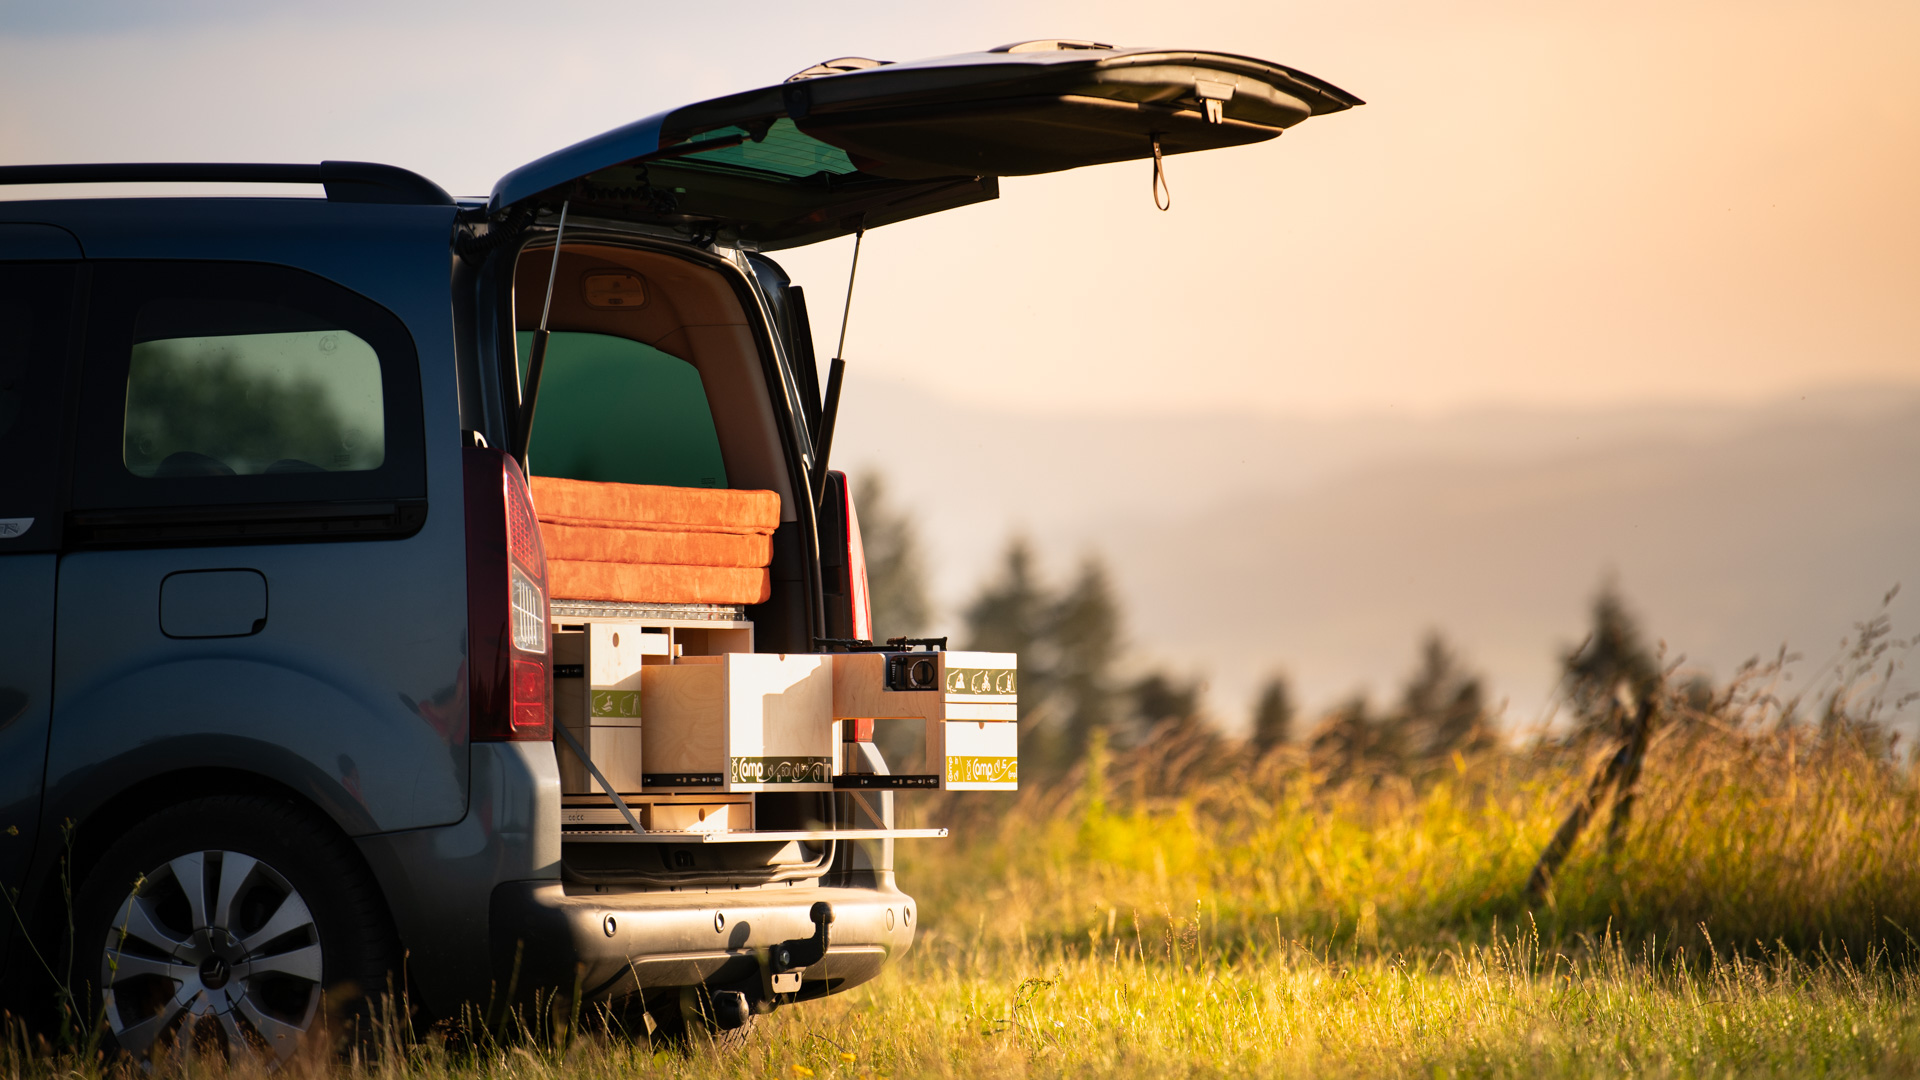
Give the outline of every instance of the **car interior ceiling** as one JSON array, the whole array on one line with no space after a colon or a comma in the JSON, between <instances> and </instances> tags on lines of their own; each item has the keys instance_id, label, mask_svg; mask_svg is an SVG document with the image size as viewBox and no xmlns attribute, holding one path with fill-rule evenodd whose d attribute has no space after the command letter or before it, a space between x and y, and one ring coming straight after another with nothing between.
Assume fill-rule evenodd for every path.
<instances>
[{"instance_id":1,"label":"car interior ceiling","mask_svg":"<svg viewBox=\"0 0 1920 1080\"><path fill-rule=\"evenodd\" d=\"M775 491L781 498L781 520L796 520L795 499L752 325L731 284L716 270L666 253L599 242L567 243L561 251L547 323L556 344L550 344L530 454L535 475L556 475L542 468L540 448L562 335L601 335L642 344L692 366L698 375L725 472L720 482L698 485ZM550 247L524 251L515 269L515 328L521 332L520 364L526 368L527 334L539 326L552 263ZM681 412L698 411L698 398L674 387L668 371L653 366L662 378L640 384L655 390ZM608 431L630 430L648 421L617 398L598 407L612 414L599 421ZM640 295L591 295L590 283L608 282L610 275L638 277ZM680 416L673 421L704 426L704 418ZM677 483L672 479L634 480L628 482Z\"/></svg>"}]
</instances>

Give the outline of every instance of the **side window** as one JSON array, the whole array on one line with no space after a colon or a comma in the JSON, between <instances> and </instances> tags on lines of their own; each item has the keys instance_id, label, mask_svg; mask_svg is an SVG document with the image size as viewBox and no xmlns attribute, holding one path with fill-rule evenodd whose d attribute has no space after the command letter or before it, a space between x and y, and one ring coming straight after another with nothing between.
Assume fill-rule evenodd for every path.
<instances>
[{"instance_id":1,"label":"side window","mask_svg":"<svg viewBox=\"0 0 1920 1080\"><path fill-rule=\"evenodd\" d=\"M76 271L73 265L0 264L0 460L8 463L4 479L0 479L0 554L54 550L59 546L61 521L58 504L62 477L70 321Z\"/></svg>"},{"instance_id":2,"label":"side window","mask_svg":"<svg viewBox=\"0 0 1920 1080\"><path fill-rule=\"evenodd\" d=\"M185 305L156 302L146 305L137 320L126 385L123 462L129 472L144 478L256 475L295 472L362 472L378 469L385 460L385 427L379 356L371 344L345 327L321 325L301 311L234 302Z\"/></svg>"},{"instance_id":3,"label":"side window","mask_svg":"<svg viewBox=\"0 0 1920 1080\"><path fill-rule=\"evenodd\" d=\"M425 492L418 366L412 339L398 317L366 298L300 270L250 264L113 262L96 264L77 455L74 516L77 541L297 539L312 535L372 536L417 528ZM241 507L261 507L256 521Z\"/></svg>"}]
</instances>

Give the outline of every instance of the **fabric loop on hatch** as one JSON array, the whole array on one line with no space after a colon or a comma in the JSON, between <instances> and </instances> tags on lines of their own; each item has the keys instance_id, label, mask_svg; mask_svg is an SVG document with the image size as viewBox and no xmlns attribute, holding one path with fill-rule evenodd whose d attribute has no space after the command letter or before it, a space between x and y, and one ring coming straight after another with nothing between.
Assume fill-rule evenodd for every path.
<instances>
[{"instance_id":1,"label":"fabric loop on hatch","mask_svg":"<svg viewBox=\"0 0 1920 1080\"><path fill-rule=\"evenodd\" d=\"M1152 189L1154 201L1157 208L1163 212L1170 210L1171 203L1170 192L1165 177L1161 146L1158 138L1150 138L1153 158Z\"/></svg>"}]
</instances>

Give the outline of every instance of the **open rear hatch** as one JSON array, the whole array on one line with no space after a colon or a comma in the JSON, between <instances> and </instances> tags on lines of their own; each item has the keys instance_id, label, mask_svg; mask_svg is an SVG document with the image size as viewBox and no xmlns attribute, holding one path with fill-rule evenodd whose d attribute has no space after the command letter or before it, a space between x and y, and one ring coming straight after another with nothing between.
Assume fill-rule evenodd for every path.
<instances>
[{"instance_id":1,"label":"open rear hatch","mask_svg":"<svg viewBox=\"0 0 1920 1080\"><path fill-rule=\"evenodd\" d=\"M499 181L489 211L499 216L570 205L574 214L676 227L695 238L770 250L796 246L997 197L997 179L1265 141L1308 117L1351 108L1361 100L1319 79L1274 63L1223 53L1104 46L1086 42L1046 41L902 64L850 58L819 64L776 85L685 106L597 136L523 166Z\"/></svg>"},{"instance_id":2,"label":"open rear hatch","mask_svg":"<svg viewBox=\"0 0 1920 1080\"><path fill-rule=\"evenodd\" d=\"M750 885L827 880L842 842L945 836L943 828L895 828L889 793L896 790L1014 790L1017 784L1017 656L944 650L944 641L879 645L838 637L824 615L808 632L817 654L755 636L790 624L747 617L747 606L773 602L774 546L792 504L828 511L822 492L841 491L838 515L817 534L836 551L852 635L859 528L843 484L825 472L842 361L835 357L809 482L794 479L754 377L762 360L745 305L690 253L620 248L589 228L586 242L569 232L520 266L515 328L531 335L517 455L545 466L530 473L548 577L563 810L563 871L576 885ZM915 63L833 60L773 86L690 105L592 138L522 167L499 181L488 213L511 237L540 215L665 227L692 241L770 249L796 246L996 197L998 178L1266 141L1307 117L1359 104L1350 94L1280 65L1233 55L1047 41ZM912 764L888 763L876 748L875 723L904 737ZM541 376L550 339L557 376ZM538 401L541 439L528 445Z\"/></svg>"}]
</instances>

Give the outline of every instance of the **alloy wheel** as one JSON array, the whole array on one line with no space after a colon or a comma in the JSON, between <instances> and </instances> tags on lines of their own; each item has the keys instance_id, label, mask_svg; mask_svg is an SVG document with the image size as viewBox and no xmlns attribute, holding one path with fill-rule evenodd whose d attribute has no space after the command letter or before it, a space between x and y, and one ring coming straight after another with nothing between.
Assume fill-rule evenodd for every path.
<instances>
[{"instance_id":1,"label":"alloy wheel","mask_svg":"<svg viewBox=\"0 0 1920 1080\"><path fill-rule=\"evenodd\" d=\"M264 862L239 852L215 850L183 854L146 874L116 911L103 948L101 982L105 1015L121 1048L140 1058L163 1053L219 1050L230 1058L257 1057L278 1063L293 1054L318 1014L322 998L322 942L307 904L283 875Z\"/></svg>"}]
</instances>

